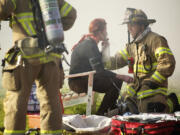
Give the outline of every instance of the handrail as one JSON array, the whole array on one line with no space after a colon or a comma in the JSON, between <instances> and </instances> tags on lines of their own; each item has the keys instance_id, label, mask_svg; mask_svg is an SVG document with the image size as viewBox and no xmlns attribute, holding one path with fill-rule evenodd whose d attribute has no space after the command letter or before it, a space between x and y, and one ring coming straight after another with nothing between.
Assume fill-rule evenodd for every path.
<instances>
[{"instance_id":1,"label":"handrail","mask_svg":"<svg viewBox=\"0 0 180 135\"><path fill-rule=\"evenodd\" d=\"M91 115L91 111L92 99L93 83L94 73L95 75L96 71L91 71L87 72L79 73L75 74L71 74L64 77L67 78L72 78L76 77L87 76L88 74L88 92L87 95L88 93L87 97L87 101L86 112L86 116Z\"/></svg>"},{"instance_id":2,"label":"handrail","mask_svg":"<svg viewBox=\"0 0 180 135\"><path fill-rule=\"evenodd\" d=\"M71 78L84 76L92 74L95 74L97 72L95 71L91 71L87 72L79 73L75 74L71 74L64 77L66 78Z\"/></svg>"}]
</instances>

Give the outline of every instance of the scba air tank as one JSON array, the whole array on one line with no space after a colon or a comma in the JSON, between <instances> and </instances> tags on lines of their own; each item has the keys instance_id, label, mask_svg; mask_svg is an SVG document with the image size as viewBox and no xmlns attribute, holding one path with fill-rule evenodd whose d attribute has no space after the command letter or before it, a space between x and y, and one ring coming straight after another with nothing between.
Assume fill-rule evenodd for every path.
<instances>
[{"instance_id":1,"label":"scba air tank","mask_svg":"<svg viewBox=\"0 0 180 135\"><path fill-rule=\"evenodd\" d=\"M61 21L61 16L59 12L60 12L57 0L39 0L39 2L41 10L43 20L46 33L47 38L49 43L51 44L49 45L55 46L60 45L61 41L62 43L64 39L64 36L63 27Z\"/></svg>"}]
</instances>

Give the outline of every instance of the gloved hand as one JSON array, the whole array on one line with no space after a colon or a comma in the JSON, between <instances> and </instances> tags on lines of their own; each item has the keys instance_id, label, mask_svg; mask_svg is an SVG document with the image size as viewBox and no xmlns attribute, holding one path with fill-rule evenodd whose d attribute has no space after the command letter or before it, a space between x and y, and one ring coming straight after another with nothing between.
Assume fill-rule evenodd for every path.
<instances>
[{"instance_id":1,"label":"gloved hand","mask_svg":"<svg viewBox=\"0 0 180 135\"><path fill-rule=\"evenodd\" d=\"M151 89L156 89L160 86L156 83L151 81L144 81L142 84L142 86L145 85L149 87Z\"/></svg>"}]
</instances>

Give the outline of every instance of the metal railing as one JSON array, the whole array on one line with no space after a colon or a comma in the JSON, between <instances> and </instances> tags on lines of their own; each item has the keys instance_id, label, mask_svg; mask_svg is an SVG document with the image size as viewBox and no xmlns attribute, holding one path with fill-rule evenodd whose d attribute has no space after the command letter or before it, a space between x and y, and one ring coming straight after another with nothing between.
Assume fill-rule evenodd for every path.
<instances>
[{"instance_id":1,"label":"metal railing","mask_svg":"<svg viewBox=\"0 0 180 135\"><path fill-rule=\"evenodd\" d=\"M90 72L85 72L81 73L73 74L65 76L65 78L73 78L77 77L88 76L88 86L87 101L86 112L86 116L91 115L91 111L92 99L93 86L93 82L94 74L97 72L95 71L88 71Z\"/></svg>"}]
</instances>

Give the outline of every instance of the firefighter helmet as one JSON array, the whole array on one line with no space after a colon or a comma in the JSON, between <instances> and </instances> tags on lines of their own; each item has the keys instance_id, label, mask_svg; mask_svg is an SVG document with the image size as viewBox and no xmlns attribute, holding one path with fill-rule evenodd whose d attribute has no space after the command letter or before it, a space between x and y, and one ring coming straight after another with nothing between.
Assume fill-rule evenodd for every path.
<instances>
[{"instance_id":1,"label":"firefighter helmet","mask_svg":"<svg viewBox=\"0 0 180 135\"><path fill-rule=\"evenodd\" d=\"M133 23L139 23L148 25L149 24L154 23L157 21L154 19L148 19L147 16L142 10L133 8L127 8L125 12L125 16L124 20L122 24Z\"/></svg>"}]
</instances>

